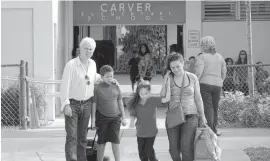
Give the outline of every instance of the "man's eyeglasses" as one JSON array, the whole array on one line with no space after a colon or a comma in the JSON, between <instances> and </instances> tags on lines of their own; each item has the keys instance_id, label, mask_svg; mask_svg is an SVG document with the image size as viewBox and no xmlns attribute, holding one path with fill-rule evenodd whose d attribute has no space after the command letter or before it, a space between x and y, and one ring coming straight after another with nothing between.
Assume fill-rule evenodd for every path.
<instances>
[{"instance_id":1,"label":"man's eyeglasses","mask_svg":"<svg viewBox=\"0 0 270 161\"><path fill-rule=\"evenodd\" d=\"M85 78L87 82L85 83L88 85L90 85L90 81L88 75L85 75Z\"/></svg>"}]
</instances>

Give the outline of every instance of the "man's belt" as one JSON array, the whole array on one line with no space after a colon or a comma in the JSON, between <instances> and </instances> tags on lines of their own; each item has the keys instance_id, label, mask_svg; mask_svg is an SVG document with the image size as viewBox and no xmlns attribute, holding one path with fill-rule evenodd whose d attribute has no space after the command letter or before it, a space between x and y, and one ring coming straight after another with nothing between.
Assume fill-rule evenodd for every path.
<instances>
[{"instance_id":1,"label":"man's belt","mask_svg":"<svg viewBox=\"0 0 270 161\"><path fill-rule=\"evenodd\" d=\"M90 98L86 100L80 100L70 99L70 103L73 104L83 104L87 103L91 101L91 98Z\"/></svg>"}]
</instances>

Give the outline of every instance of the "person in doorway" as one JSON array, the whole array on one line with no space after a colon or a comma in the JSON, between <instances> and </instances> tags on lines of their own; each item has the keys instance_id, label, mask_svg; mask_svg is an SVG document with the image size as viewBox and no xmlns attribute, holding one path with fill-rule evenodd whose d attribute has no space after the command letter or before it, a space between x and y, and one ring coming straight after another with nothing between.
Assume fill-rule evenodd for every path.
<instances>
[{"instance_id":1,"label":"person in doorway","mask_svg":"<svg viewBox=\"0 0 270 161\"><path fill-rule=\"evenodd\" d=\"M248 80L248 67L246 66L242 66L247 64L247 54L245 50L241 50L239 53L238 59L236 63L237 66L235 66L236 72L236 77L237 89L241 91L246 97L249 93Z\"/></svg>"},{"instance_id":2,"label":"person in doorway","mask_svg":"<svg viewBox=\"0 0 270 161\"><path fill-rule=\"evenodd\" d=\"M91 122L93 126L95 119L95 124L97 128L97 133L98 137L97 144L97 161L103 161L106 143L111 141L112 145L112 150L114 155L115 161L120 161L120 140L119 135L121 123L124 127L126 124L124 109L124 106L122 100L122 96L120 88L117 84L113 82L114 71L112 67L108 65L104 65L100 70L100 74L103 81L95 87L93 100L92 107L92 118Z\"/></svg>"},{"instance_id":3,"label":"person in doorway","mask_svg":"<svg viewBox=\"0 0 270 161\"><path fill-rule=\"evenodd\" d=\"M153 62L151 54L149 48L147 44L142 44L140 47L139 51L139 55L140 59L138 66L140 79L145 80L151 81L151 80L155 74L154 73L153 66Z\"/></svg>"},{"instance_id":4,"label":"person in doorway","mask_svg":"<svg viewBox=\"0 0 270 161\"><path fill-rule=\"evenodd\" d=\"M207 121L209 126L213 131L218 136L222 135L217 131L218 115L218 110L221 92L221 91L223 84L223 80L225 79L227 70L225 61L221 55L221 54L217 53L215 49L215 42L214 38L210 36L206 36L201 39L201 44L203 52L198 58L196 63L195 72L200 82L200 88L204 106L204 110Z\"/></svg>"},{"instance_id":5,"label":"person in doorway","mask_svg":"<svg viewBox=\"0 0 270 161\"><path fill-rule=\"evenodd\" d=\"M198 126L198 118L200 121L200 125L205 126L207 123L204 112L203 105L202 97L201 96L199 82L195 74L184 71L184 59L182 55L178 53L172 55L168 58L167 71L164 77L162 87L160 94L162 98L166 97L166 92L169 87L171 92L169 104L169 110L173 110L178 108L182 108L185 116L186 121L182 124L169 128L166 120L166 128L169 141L169 150L171 157L173 161L194 161L194 141L196 130ZM181 90L183 90L182 100L181 98ZM182 157L179 155L182 154Z\"/></svg>"},{"instance_id":6,"label":"person in doorway","mask_svg":"<svg viewBox=\"0 0 270 161\"><path fill-rule=\"evenodd\" d=\"M96 73L96 63L91 58L96 47L96 43L93 38L85 37L80 43L79 50L80 48L80 54L75 58L70 60L65 66L62 78L61 91L61 111L64 111L65 119L66 140L65 147L65 153L66 161L86 161L86 145L87 129L90 117L91 109L91 98L94 93L94 83L99 81L99 74Z\"/></svg>"},{"instance_id":7,"label":"person in doorway","mask_svg":"<svg viewBox=\"0 0 270 161\"><path fill-rule=\"evenodd\" d=\"M79 46L75 46L72 51L72 58L76 58L80 53L80 49Z\"/></svg>"},{"instance_id":8,"label":"person in doorway","mask_svg":"<svg viewBox=\"0 0 270 161\"><path fill-rule=\"evenodd\" d=\"M132 54L133 58L130 59L128 63L129 69L130 78L132 87L132 91L134 91L134 87L135 83L139 80L139 74L138 65L140 60L136 47L135 49L135 45L137 47L135 43L132 50Z\"/></svg>"},{"instance_id":9,"label":"person in doorway","mask_svg":"<svg viewBox=\"0 0 270 161\"><path fill-rule=\"evenodd\" d=\"M161 104L161 102L156 101L151 95L151 87L148 81L141 80L138 84L135 95L134 96L129 103L129 105L128 109L131 117L130 128L133 128L135 125L135 119L136 121L136 131L139 155L141 161L158 161L155 154L154 145L155 139L158 132L158 130L156 122L156 109L159 104Z\"/></svg>"}]
</instances>

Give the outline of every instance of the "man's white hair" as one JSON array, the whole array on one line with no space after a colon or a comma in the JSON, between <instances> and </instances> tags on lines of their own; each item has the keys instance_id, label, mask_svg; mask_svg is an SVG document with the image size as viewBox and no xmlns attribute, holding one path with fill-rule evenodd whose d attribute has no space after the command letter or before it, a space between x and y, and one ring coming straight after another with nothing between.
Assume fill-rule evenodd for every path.
<instances>
[{"instance_id":1,"label":"man's white hair","mask_svg":"<svg viewBox=\"0 0 270 161\"><path fill-rule=\"evenodd\" d=\"M86 37L82 39L80 43L80 48L86 45L90 45L92 47L96 48L96 43L94 39L89 37Z\"/></svg>"}]
</instances>

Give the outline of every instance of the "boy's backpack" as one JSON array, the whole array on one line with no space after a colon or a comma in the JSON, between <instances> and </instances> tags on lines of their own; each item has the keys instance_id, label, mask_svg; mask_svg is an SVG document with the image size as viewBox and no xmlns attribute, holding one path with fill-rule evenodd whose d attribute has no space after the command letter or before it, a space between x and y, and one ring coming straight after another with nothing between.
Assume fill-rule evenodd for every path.
<instances>
[{"instance_id":1,"label":"boy's backpack","mask_svg":"<svg viewBox=\"0 0 270 161\"><path fill-rule=\"evenodd\" d=\"M194 143L194 161L221 161L221 150L218 145L217 138L216 134L208 127L204 128L197 128Z\"/></svg>"}]
</instances>

